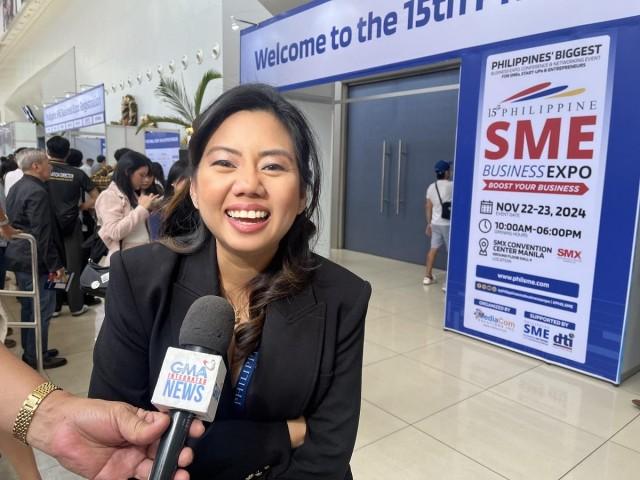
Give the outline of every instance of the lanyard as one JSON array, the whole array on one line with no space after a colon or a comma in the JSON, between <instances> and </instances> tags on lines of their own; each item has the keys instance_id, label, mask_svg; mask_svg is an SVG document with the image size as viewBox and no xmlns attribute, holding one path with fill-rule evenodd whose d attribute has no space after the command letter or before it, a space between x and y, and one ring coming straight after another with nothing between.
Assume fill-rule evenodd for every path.
<instances>
[{"instance_id":1,"label":"lanyard","mask_svg":"<svg viewBox=\"0 0 640 480\"><path fill-rule=\"evenodd\" d=\"M249 386L256 367L257 366L258 352L254 351L246 358L238 379L235 389L234 402L233 400L234 410L239 413L244 413L246 406L246 399Z\"/></svg>"}]
</instances>

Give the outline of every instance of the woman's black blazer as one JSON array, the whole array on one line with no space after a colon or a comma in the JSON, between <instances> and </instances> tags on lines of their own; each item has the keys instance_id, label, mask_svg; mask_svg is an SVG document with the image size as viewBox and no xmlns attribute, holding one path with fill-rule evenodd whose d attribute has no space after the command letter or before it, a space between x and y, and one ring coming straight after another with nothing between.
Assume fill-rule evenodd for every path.
<instances>
[{"instance_id":1,"label":"woman's black blazer","mask_svg":"<svg viewBox=\"0 0 640 480\"><path fill-rule=\"evenodd\" d=\"M297 480L311 479L340 480L351 477L349 463L356 437L360 409L362 360L365 316L371 291L369 284L345 269L321 257L317 257L319 264L309 285L297 294L268 306L259 351L259 358L246 399L246 410L243 415L232 411L233 390L227 378L215 420L194 447L195 459L190 469L192 479L243 479L261 472L260 477ZM123 401L148 409L153 408L150 402L166 350L171 346L177 347L181 324L189 307L199 296L219 294L215 242L213 238L197 252L189 255L175 253L158 242L125 251L112 256L105 319L95 345L93 369L89 397ZM292 451L286 421L305 415L308 428L304 445Z\"/></svg>"}]
</instances>

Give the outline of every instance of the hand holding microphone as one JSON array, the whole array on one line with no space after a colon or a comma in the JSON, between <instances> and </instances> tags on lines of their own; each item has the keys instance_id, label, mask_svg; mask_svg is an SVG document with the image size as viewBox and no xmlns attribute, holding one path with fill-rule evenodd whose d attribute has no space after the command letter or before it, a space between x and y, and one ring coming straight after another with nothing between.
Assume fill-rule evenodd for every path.
<instances>
[{"instance_id":1,"label":"hand holding microphone","mask_svg":"<svg viewBox=\"0 0 640 480\"><path fill-rule=\"evenodd\" d=\"M162 411L170 410L171 424L168 431L162 437L151 473L150 480L168 480L172 478L178 464L178 456L185 442L189 428L194 417L210 422L214 420L226 373L223 357L227 352L233 331L235 320L233 308L224 298L213 296L204 296L195 301L188 311L180 331L179 341L181 348L168 348L151 402Z\"/></svg>"}]
</instances>

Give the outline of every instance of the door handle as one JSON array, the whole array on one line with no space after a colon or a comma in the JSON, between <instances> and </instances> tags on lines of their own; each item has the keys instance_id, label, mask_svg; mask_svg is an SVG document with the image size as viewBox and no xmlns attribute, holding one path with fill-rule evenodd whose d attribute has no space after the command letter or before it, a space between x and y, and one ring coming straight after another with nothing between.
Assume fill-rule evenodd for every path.
<instances>
[{"instance_id":1,"label":"door handle","mask_svg":"<svg viewBox=\"0 0 640 480\"><path fill-rule=\"evenodd\" d=\"M379 212L382 214L384 211L384 190L385 182L386 160L387 156L386 139L382 145L382 164L381 162L382 168L381 176L380 195L380 203Z\"/></svg>"},{"instance_id":2,"label":"door handle","mask_svg":"<svg viewBox=\"0 0 640 480\"><path fill-rule=\"evenodd\" d=\"M403 148L403 144L401 138L398 143L398 164L397 177L396 200L396 215L399 215L400 211L400 206L401 198L400 191L401 185L402 167L403 153L404 155Z\"/></svg>"}]
</instances>

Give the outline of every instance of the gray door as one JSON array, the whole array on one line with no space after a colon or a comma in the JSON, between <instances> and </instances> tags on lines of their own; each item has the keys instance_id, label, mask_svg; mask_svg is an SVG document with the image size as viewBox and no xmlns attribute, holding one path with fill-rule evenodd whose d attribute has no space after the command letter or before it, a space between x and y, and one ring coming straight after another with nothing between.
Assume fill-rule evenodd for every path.
<instances>
[{"instance_id":1,"label":"gray door","mask_svg":"<svg viewBox=\"0 0 640 480\"><path fill-rule=\"evenodd\" d=\"M454 156L459 69L419 76L352 87L350 91L351 102L348 109L348 130L345 226L345 248L386 257L422 264L430 244L425 234L425 217L424 208L426 187L436 179L432 168L439 159L452 161ZM446 268L446 254L442 250L436 262L436 268Z\"/></svg>"}]
</instances>

